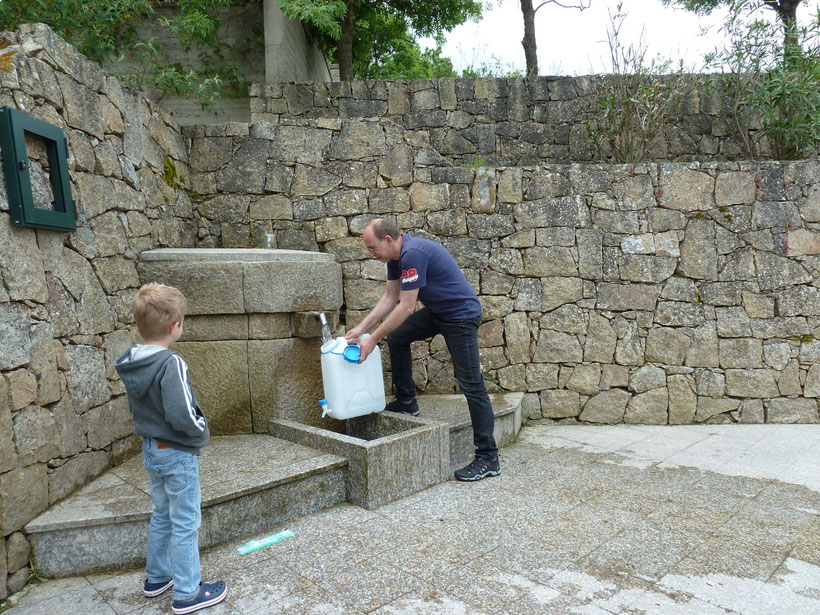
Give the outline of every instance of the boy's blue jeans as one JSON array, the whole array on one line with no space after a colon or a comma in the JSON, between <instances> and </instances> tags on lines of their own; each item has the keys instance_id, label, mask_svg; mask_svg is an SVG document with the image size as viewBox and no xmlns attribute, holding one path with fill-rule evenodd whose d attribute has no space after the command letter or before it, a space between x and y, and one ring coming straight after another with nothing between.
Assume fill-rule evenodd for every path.
<instances>
[{"instance_id":1,"label":"boy's blue jeans","mask_svg":"<svg viewBox=\"0 0 820 615\"><path fill-rule=\"evenodd\" d=\"M175 600L190 600L198 595L201 575L198 540L198 532L201 521L201 500L198 459L196 455L170 448L158 449L156 439L144 438L142 447L144 463L150 477L150 492L155 508L152 514L149 529L146 574L148 582L159 583L174 579L173 594Z\"/></svg>"},{"instance_id":2,"label":"boy's blue jeans","mask_svg":"<svg viewBox=\"0 0 820 615\"><path fill-rule=\"evenodd\" d=\"M498 453L494 435L494 414L481 371L477 332L482 317L452 321L440 321L427 307L413 313L397 328L387 336L393 380L398 401L409 402L416 398L415 384L412 375L412 356L410 344L415 341L429 338L439 333L443 335L452 359L456 379L467 400L473 429L476 456L489 460L494 459Z\"/></svg>"}]
</instances>

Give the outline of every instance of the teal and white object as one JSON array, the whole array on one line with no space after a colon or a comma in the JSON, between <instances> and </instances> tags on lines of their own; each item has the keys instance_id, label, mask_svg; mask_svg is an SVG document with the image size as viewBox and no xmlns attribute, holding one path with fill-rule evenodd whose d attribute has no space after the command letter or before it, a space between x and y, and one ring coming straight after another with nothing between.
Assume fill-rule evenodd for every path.
<instances>
[{"instance_id":1,"label":"teal and white object","mask_svg":"<svg viewBox=\"0 0 820 615\"><path fill-rule=\"evenodd\" d=\"M293 531L284 530L262 538L250 540L250 541L238 547L237 550L240 554L246 554L276 543L296 535Z\"/></svg>"},{"instance_id":2,"label":"teal and white object","mask_svg":"<svg viewBox=\"0 0 820 615\"><path fill-rule=\"evenodd\" d=\"M366 360L360 363L361 351L360 346L349 344L344 337L338 337L323 344L321 348L321 362L325 399L319 402L323 411L321 415L342 420L382 411L386 405L380 348L376 346ZM369 336L364 334L362 340Z\"/></svg>"}]
</instances>

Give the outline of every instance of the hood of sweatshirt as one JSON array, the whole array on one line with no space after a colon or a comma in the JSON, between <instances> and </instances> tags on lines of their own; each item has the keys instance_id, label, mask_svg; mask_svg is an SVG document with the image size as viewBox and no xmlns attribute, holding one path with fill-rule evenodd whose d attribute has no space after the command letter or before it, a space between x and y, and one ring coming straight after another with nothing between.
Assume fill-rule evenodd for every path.
<instances>
[{"instance_id":1,"label":"hood of sweatshirt","mask_svg":"<svg viewBox=\"0 0 820 615\"><path fill-rule=\"evenodd\" d=\"M114 365L125 385L135 396L140 397L144 396L155 381L164 364L173 353L168 349L160 346L148 345L138 345L131 348L115 360Z\"/></svg>"}]
</instances>

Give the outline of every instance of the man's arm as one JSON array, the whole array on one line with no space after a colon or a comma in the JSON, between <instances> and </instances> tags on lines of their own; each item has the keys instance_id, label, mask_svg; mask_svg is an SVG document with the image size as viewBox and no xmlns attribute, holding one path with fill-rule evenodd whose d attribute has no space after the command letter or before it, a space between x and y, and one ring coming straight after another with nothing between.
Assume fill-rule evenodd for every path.
<instances>
[{"instance_id":1,"label":"man's arm","mask_svg":"<svg viewBox=\"0 0 820 615\"><path fill-rule=\"evenodd\" d=\"M385 292L369 314L364 318L360 324L347 332L345 336L347 340L354 343L358 342L360 337L376 324L382 321L393 309L399 300L400 280L388 280L386 284Z\"/></svg>"},{"instance_id":2,"label":"man's arm","mask_svg":"<svg viewBox=\"0 0 820 615\"><path fill-rule=\"evenodd\" d=\"M399 303L390 313L388 317L381 324L372 335L362 340L360 344L361 350L361 357L360 362L363 362L371 353L377 344L391 332L400 326L410 315L414 313L419 289L411 289L413 290L400 291Z\"/></svg>"}]
</instances>

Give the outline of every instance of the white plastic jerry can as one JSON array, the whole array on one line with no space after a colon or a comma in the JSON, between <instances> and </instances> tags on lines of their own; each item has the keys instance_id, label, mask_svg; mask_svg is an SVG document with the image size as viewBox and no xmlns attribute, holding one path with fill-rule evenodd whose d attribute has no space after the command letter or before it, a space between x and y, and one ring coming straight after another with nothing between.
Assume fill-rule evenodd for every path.
<instances>
[{"instance_id":1,"label":"white plastic jerry can","mask_svg":"<svg viewBox=\"0 0 820 615\"><path fill-rule=\"evenodd\" d=\"M385 395L380 348L376 346L366 360L360 364L360 346L349 344L344 337L338 337L323 344L321 348L321 364L325 398L319 402L323 409L322 415L342 420L381 411L385 408ZM367 338L369 334L364 334L361 339Z\"/></svg>"}]
</instances>

